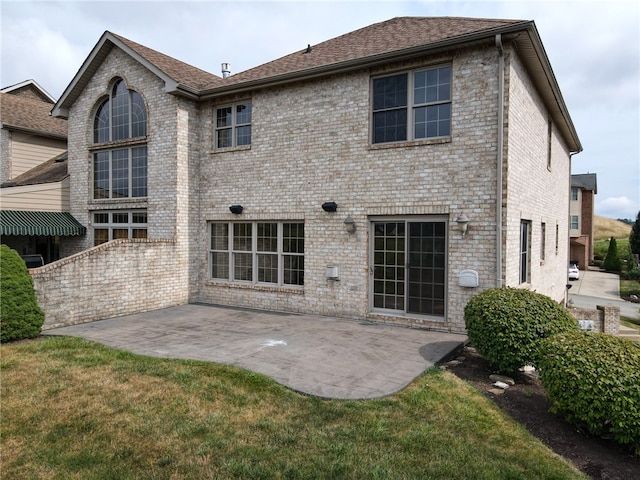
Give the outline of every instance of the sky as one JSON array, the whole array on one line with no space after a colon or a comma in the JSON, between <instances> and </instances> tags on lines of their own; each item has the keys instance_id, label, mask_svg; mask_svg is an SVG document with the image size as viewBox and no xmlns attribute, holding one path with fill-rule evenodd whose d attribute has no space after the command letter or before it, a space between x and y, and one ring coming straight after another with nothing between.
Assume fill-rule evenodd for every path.
<instances>
[{"instance_id":1,"label":"sky","mask_svg":"<svg viewBox=\"0 0 640 480\"><path fill-rule=\"evenodd\" d=\"M110 31L214 74L221 75L221 62L231 63L231 73L237 73L351 31L399 16L446 16L534 20L556 78L584 150L572 158L572 173L597 173L596 214L607 217L635 219L640 207L640 11L637 0L591 0L419 1L346 0L285 1L153 0L119 1L74 0L58 1L0 0L0 86L4 88L32 78L56 99L61 95L105 30Z\"/></svg>"}]
</instances>

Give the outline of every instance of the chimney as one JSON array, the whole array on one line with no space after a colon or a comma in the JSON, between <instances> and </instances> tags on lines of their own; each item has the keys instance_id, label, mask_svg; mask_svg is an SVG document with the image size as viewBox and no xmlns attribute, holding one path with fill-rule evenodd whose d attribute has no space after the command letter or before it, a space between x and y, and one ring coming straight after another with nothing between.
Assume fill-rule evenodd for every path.
<instances>
[{"instance_id":1,"label":"chimney","mask_svg":"<svg viewBox=\"0 0 640 480\"><path fill-rule=\"evenodd\" d=\"M221 65L222 73L222 77L226 79L227 78L229 77L231 73L230 70L230 64L228 63L222 63Z\"/></svg>"}]
</instances>

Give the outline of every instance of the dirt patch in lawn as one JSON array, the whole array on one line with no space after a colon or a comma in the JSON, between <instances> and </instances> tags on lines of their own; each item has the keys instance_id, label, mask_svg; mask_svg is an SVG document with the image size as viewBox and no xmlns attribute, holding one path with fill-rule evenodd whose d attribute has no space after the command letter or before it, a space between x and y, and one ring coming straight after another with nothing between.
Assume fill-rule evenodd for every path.
<instances>
[{"instance_id":1,"label":"dirt patch in lawn","mask_svg":"<svg viewBox=\"0 0 640 480\"><path fill-rule=\"evenodd\" d=\"M494 402L498 406L555 452L565 458L592 479L613 480L626 480L640 477L640 458L633 456L629 450L607 440L588 436L564 420L562 416L549 412L551 405L546 396L545 389L534 375L519 373L514 379L516 383L501 393L491 393L495 388L489 376L495 373L490 368L488 362L471 347L466 347L456 358L460 363L450 362L446 367L449 371L470 384Z\"/></svg>"}]
</instances>

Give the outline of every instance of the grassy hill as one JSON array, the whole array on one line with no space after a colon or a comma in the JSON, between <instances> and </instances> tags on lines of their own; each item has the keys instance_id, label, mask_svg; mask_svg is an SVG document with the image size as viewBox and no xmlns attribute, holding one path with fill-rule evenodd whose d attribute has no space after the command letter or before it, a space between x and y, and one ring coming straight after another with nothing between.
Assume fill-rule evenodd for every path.
<instances>
[{"instance_id":1,"label":"grassy hill","mask_svg":"<svg viewBox=\"0 0 640 480\"><path fill-rule=\"evenodd\" d=\"M607 240L613 237L617 239L628 239L631 231L631 226L617 220L612 219L596 215L594 215L594 240Z\"/></svg>"}]
</instances>

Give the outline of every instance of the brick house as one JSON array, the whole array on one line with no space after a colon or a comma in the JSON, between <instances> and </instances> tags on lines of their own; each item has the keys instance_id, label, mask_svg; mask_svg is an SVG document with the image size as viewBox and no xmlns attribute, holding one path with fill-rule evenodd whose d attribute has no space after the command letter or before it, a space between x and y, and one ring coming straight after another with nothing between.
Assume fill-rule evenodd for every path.
<instances>
[{"instance_id":1,"label":"brick house","mask_svg":"<svg viewBox=\"0 0 640 480\"><path fill-rule=\"evenodd\" d=\"M593 243L594 241L594 219L595 197L597 193L597 178L596 174L591 174L575 174L571 176L570 219L569 233L570 235L570 263L576 263L580 268L585 269L590 265L593 259L594 251Z\"/></svg>"},{"instance_id":2,"label":"brick house","mask_svg":"<svg viewBox=\"0 0 640 480\"><path fill-rule=\"evenodd\" d=\"M104 33L53 109L53 115L68 118L72 213L88 230L67 253L73 256L33 272L39 299L47 314L46 324L74 323L188 302L196 302L376 320L458 332L464 331L463 309L471 296L486 288L505 285L533 289L560 302L565 298L571 154L582 149L533 21L402 17L375 24L299 51L236 75L207 73L110 32ZM47 288L64 282L67 309L57 310Z\"/></svg>"}]
</instances>

